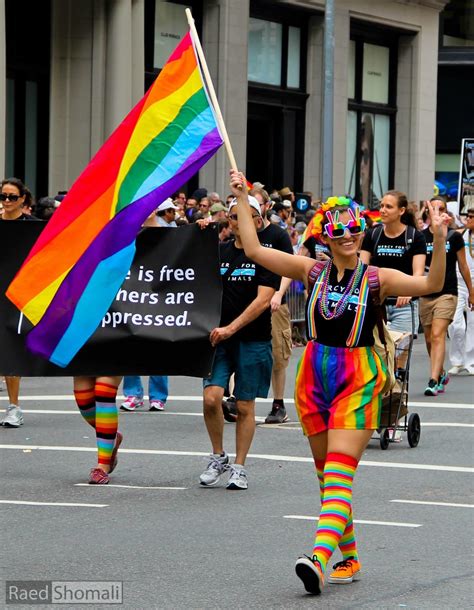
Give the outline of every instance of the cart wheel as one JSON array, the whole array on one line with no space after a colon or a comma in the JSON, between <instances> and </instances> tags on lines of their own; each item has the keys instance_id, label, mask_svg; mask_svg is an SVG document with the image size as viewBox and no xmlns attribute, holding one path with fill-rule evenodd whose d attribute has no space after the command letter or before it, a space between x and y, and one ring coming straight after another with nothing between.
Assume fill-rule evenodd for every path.
<instances>
[{"instance_id":1,"label":"cart wheel","mask_svg":"<svg viewBox=\"0 0 474 610\"><path fill-rule=\"evenodd\" d=\"M419 415L416 413L412 413L409 417L407 428L407 434L408 442L411 448L413 448L417 446L419 442L421 433L421 424Z\"/></svg>"},{"instance_id":2,"label":"cart wheel","mask_svg":"<svg viewBox=\"0 0 474 610\"><path fill-rule=\"evenodd\" d=\"M389 445L389 430L386 428L384 428L380 430L380 447L383 451L384 450L388 449Z\"/></svg>"}]
</instances>

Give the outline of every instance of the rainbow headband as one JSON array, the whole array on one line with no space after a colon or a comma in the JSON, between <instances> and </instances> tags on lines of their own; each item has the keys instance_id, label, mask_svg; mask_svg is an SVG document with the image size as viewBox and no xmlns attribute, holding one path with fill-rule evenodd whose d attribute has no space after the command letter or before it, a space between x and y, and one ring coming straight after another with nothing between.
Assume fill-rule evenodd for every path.
<instances>
[{"instance_id":1,"label":"rainbow headband","mask_svg":"<svg viewBox=\"0 0 474 610\"><path fill-rule=\"evenodd\" d=\"M354 200L349 197L341 196L334 196L329 198L328 198L326 202L322 203L308 225L303 235L302 242L303 243L311 237L315 237L319 242L323 233L323 223L326 212L336 207L346 207L353 211L357 216L359 213L360 207Z\"/></svg>"}]
</instances>

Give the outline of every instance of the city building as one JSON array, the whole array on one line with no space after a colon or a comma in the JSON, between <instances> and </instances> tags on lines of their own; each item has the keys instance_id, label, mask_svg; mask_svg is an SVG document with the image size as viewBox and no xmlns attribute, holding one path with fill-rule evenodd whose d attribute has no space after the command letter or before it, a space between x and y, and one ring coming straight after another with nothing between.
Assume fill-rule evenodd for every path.
<instances>
[{"instance_id":1,"label":"city building","mask_svg":"<svg viewBox=\"0 0 474 610\"><path fill-rule=\"evenodd\" d=\"M324 6L323 0L195 0L167 2L163 0L44 0L32 3L25 0L0 0L0 84L0 123L7 127L0 131L0 167L24 180L38 196L68 189L109 134L117 126L159 72L170 52L187 30L184 6L192 9L238 163L252 181L258 180L273 188L288 186L295 191L311 191L317 196L321 191ZM447 0L335 0L334 127L333 192L348 193L373 206L385 190L394 187L407 192L410 199L423 199L432 193L435 169L439 22ZM223 148L202 170L189 189L198 184L225 194L229 165ZM441 63L440 78L447 78Z\"/></svg>"}]
</instances>

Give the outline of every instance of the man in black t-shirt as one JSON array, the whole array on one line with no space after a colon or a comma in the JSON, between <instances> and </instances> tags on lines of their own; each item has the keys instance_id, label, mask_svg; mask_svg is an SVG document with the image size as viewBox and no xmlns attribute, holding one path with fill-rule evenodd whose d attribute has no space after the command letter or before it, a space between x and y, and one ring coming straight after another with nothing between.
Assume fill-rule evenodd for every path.
<instances>
[{"instance_id":1,"label":"man in black t-shirt","mask_svg":"<svg viewBox=\"0 0 474 610\"><path fill-rule=\"evenodd\" d=\"M232 470L226 489L247 489L247 474L243 466L255 432L255 421L254 410L256 397L267 397L270 382L272 366L270 301L279 285L279 278L245 256L239 236L235 202L229 206L229 217L236 240L220 243L220 268L223 285L223 292L220 325L209 333L212 345L217 347L210 379L204 379L204 417L213 450L207 468L199 479L202 486L215 486L226 469ZM222 399L230 377L235 372L235 386L234 390L238 415L236 429L236 459L233 465L229 465L229 459L223 448L223 426ZM262 220L258 203L253 197L249 197L256 229L261 228Z\"/></svg>"},{"instance_id":2,"label":"man in black t-shirt","mask_svg":"<svg viewBox=\"0 0 474 610\"><path fill-rule=\"evenodd\" d=\"M458 263L459 270L466 284L469 294L473 291L469 268L467 264L463 238L458 232L451 230L448 234L446 244L446 267L445 280L442 291L420 298L420 317L424 330L425 339L431 365L430 379L424 393L428 396L434 396L443 391L450 378L444 370L445 349L447 329L454 317L457 303L458 288L456 270L456 263ZM423 231L427 245L427 270L431 263L433 244L433 235L429 227ZM446 202L441 198L435 196L431 201L439 206L439 212L445 212L447 207Z\"/></svg>"}]
</instances>

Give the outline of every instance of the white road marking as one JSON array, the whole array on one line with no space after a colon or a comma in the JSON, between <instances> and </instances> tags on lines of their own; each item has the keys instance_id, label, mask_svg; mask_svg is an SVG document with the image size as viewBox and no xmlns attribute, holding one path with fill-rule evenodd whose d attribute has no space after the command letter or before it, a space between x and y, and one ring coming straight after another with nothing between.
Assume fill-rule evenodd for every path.
<instances>
[{"instance_id":1,"label":"white road marking","mask_svg":"<svg viewBox=\"0 0 474 610\"><path fill-rule=\"evenodd\" d=\"M87 483L77 483L73 486L77 486L89 488L99 488L97 487L106 488L112 488L110 487L117 488L136 489L159 490L185 490L189 488L181 487L155 486L139 486L119 484L110 484L99 486L94 486Z\"/></svg>"},{"instance_id":2,"label":"white road marking","mask_svg":"<svg viewBox=\"0 0 474 610\"><path fill-rule=\"evenodd\" d=\"M442 422L428 422L422 421L421 424L422 428L425 427L457 427L470 428L474 428L474 424L464 423Z\"/></svg>"},{"instance_id":3,"label":"white road marking","mask_svg":"<svg viewBox=\"0 0 474 610\"><path fill-rule=\"evenodd\" d=\"M359 524L376 525L387 526L400 527L415 528L422 527L422 524L409 523L397 522L392 522L369 520L359 520L355 519L353 523ZM289 519L318 521L319 517L312 516L294 515L284 515L283 518Z\"/></svg>"},{"instance_id":4,"label":"white road marking","mask_svg":"<svg viewBox=\"0 0 474 610\"><path fill-rule=\"evenodd\" d=\"M438 402L434 403L429 401L415 402L409 401L408 405L409 411L413 411L413 408L432 408L439 409L443 408L448 409L474 409L474 403L446 403Z\"/></svg>"},{"instance_id":5,"label":"white road marking","mask_svg":"<svg viewBox=\"0 0 474 610\"><path fill-rule=\"evenodd\" d=\"M474 508L474 504L450 503L444 502L422 501L412 500L394 499L389 502L398 503L411 504L424 505L428 505L446 507L472 508Z\"/></svg>"},{"instance_id":6,"label":"white road marking","mask_svg":"<svg viewBox=\"0 0 474 610\"><path fill-rule=\"evenodd\" d=\"M52 502L24 501L4 500L0 500L0 504L13 505L20 505L43 506L50 506L73 507L83 507L102 508L107 507L110 505L104 504L76 503L56 502L58 503Z\"/></svg>"},{"instance_id":7,"label":"white road marking","mask_svg":"<svg viewBox=\"0 0 474 610\"><path fill-rule=\"evenodd\" d=\"M474 473L474 468L470 467L452 466L389 462L379 462L362 460L359 465L386 468L398 468L407 469L467 473ZM156 455L190 457L207 457L209 452L185 451L157 450L149 449L124 449L119 450L121 454L152 455ZM14 445L0 444L0 449L26 450L25 449L44 451L61 451L84 452L96 452L96 447L54 446L24 445ZM292 456L268 454L249 454L248 457L254 459L300 463L313 463L313 459L309 457ZM229 456L235 457L235 454L229 452Z\"/></svg>"},{"instance_id":8,"label":"white road marking","mask_svg":"<svg viewBox=\"0 0 474 610\"><path fill-rule=\"evenodd\" d=\"M60 415L80 415L78 408L73 408L69 410L49 409L22 409L24 414L37 414ZM158 412L160 417L166 415L182 416L203 417L203 413L195 412L173 412L171 411L151 412L147 410L141 410L139 409L135 412L146 414L157 417ZM265 417L261 416L255 416L255 421L259 423L265 421ZM120 410L120 416L127 416L134 412L124 411Z\"/></svg>"},{"instance_id":9,"label":"white road marking","mask_svg":"<svg viewBox=\"0 0 474 610\"><path fill-rule=\"evenodd\" d=\"M415 408L432 408L439 409L443 408L450 409L474 409L474 403L444 403L437 401L425 401L417 402L409 401L409 408L411 412ZM21 397L21 402L32 401L75 401L71 390L71 394L61 395L33 395ZM176 395L168 397L167 402L202 402L202 396ZM267 399L257 398L256 403L272 403L274 399ZM290 398L285 398L285 402L289 404L294 404L294 399ZM124 396L119 395L117 398L119 402L124 399ZM0 401L7 401L9 397L3 396ZM149 397L145 395L143 399L148 400Z\"/></svg>"},{"instance_id":10,"label":"white road marking","mask_svg":"<svg viewBox=\"0 0 474 610\"><path fill-rule=\"evenodd\" d=\"M261 425L259 427L267 429L273 429L302 430L300 425L297 421L292 422L290 421L280 424L263 424L266 418L262 416L255 416L255 421ZM69 410L49 409L22 409L24 414L72 415L80 415L79 410L73 408ZM464 428L474 428L474 424L466 423L440 422L428 422L422 421L422 427L441 427ZM189 412L180 412L164 411L159 413L160 416L165 415L203 417L203 413ZM156 416L157 412L137 410L137 412L147 414L151 416ZM121 416L128 415L133 412L120 411Z\"/></svg>"}]
</instances>

